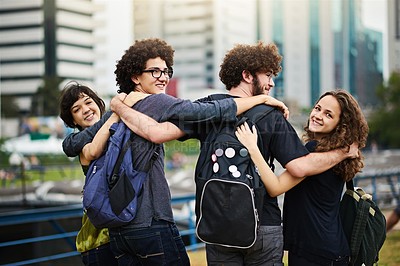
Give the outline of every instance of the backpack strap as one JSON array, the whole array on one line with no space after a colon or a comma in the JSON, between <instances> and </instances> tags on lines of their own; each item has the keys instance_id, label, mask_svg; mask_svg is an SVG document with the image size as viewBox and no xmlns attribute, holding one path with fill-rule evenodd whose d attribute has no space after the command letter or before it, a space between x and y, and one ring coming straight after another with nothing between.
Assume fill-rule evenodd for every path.
<instances>
[{"instance_id":1,"label":"backpack strap","mask_svg":"<svg viewBox=\"0 0 400 266\"><path fill-rule=\"evenodd\" d=\"M113 170L111 178L109 182L109 187L112 187L118 180L119 176L118 174L125 155L128 150L132 147L133 142L133 137L135 133L131 131L131 134L129 138L124 145L119 155L118 156L116 163ZM162 145L158 145L153 149L153 153L150 159L146 164L144 168L144 172L149 172L154 163L157 159L159 157L160 151L160 146ZM133 159L134 150L135 149L131 149L132 157ZM130 130L127 126L124 130Z\"/></svg>"},{"instance_id":2,"label":"backpack strap","mask_svg":"<svg viewBox=\"0 0 400 266\"><path fill-rule=\"evenodd\" d=\"M262 104L255 106L244 113L238 116L239 119L236 124L238 126L244 122L248 119L254 124L255 124L275 109L274 107ZM212 101L225 99L228 98L233 98L227 94L212 94L208 95L208 99L212 100ZM264 147L260 133L258 131L258 146L262 154L265 155ZM274 163L273 165L274 158L271 154L267 154L269 155L269 162L267 162L270 167L273 172L274 170ZM209 134L206 139L206 142L213 142L216 137L216 134ZM259 106L263 106L261 111Z\"/></svg>"},{"instance_id":3,"label":"backpack strap","mask_svg":"<svg viewBox=\"0 0 400 266\"><path fill-rule=\"evenodd\" d=\"M263 107L256 108L259 106L256 106L247 111L243 114L242 113L241 117L245 117L249 119L255 125L262 119L274 110L275 110L275 108L271 106L265 105ZM262 141L262 137L259 131L258 132L258 139L260 142L258 143L258 147L259 147L262 154L265 155L264 145L263 145ZM273 163L274 159L274 157L269 152L268 156L269 156L268 164L270 167L273 172L275 168L275 167ZM267 107L267 109L264 108ZM258 110L261 109L262 108L262 110Z\"/></svg>"},{"instance_id":4,"label":"backpack strap","mask_svg":"<svg viewBox=\"0 0 400 266\"><path fill-rule=\"evenodd\" d=\"M156 145L156 146L153 151L153 153L150 159L146 164L146 165L144 169L145 172L149 172L153 165L155 161L156 161L160 154L160 149L161 145ZM132 148L132 152L133 154L133 150Z\"/></svg>"},{"instance_id":5,"label":"backpack strap","mask_svg":"<svg viewBox=\"0 0 400 266\"><path fill-rule=\"evenodd\" d=\"M358 200L358 205L356 215L354 221L350 242L351 257L351 261L356 261L358 256L361 244L365 231L368 219L369 211L371 204L367 201L360 198ZM354 191L354 187L353 180L349 180L351 181L346 182L346 188L350 190Z\"/></svg>"}]
</instances>

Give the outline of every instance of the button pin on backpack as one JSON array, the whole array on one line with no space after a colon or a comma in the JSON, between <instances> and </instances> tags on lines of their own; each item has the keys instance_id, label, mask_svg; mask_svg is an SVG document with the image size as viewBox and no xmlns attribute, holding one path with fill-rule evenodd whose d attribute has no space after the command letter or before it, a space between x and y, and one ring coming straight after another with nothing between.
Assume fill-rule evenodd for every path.
<instances>
[{"instance_id":1,"label":"button pin on backpack","mask_svg":"<svg viewBox=\"0 0 400 266\"><path fill-rule=\"evenodd\" d=\"M219 165L216 161L213 166L213 172L216 173L219 171Z\"/></svg>"},{"instance_id":2,"label":"button pin on backpack","mask_svg":"<svg viewBox=\"0 0 400 266\"><path fill-rule=\"evenodd\" d=\"M248 155L248 150L246 148L242 148L242 150L241 148L239 152L240 156L245 157Z\"/></svg>"},{"instance_id":3,"label":"button pin on backpack","mask_svg":"<svg viewBox=\"0 0 400 266\"><path fill-rule=\"evenodd\" d=\"M228 158L232 158L234 157L236 153L234 149L232 148L227 148L225 151L225 156Z\"/></svg>"},{"instance_id":4,"label":"button pin on backpack","mask_svg":"<svg viewBox=\"0 0 400 266\"><path fill-rule=\"evenodd\" d=\"M231 173L233 173L237 171L237 166L235 165L230 165L232 166L228 166L230 167L228 168Z\"/></svg>"},{"instance_id":5,"label":"button pin on backpack","mask_svg":"<svg viewBox=\"0 0 400 266\"><path fill-rule=\"evenodd\" d=\"M242 175L241 174L239 171L235 171L237 172L232 173L232 176L236 178L238 178Z\"/></svg>"}]
</instances>

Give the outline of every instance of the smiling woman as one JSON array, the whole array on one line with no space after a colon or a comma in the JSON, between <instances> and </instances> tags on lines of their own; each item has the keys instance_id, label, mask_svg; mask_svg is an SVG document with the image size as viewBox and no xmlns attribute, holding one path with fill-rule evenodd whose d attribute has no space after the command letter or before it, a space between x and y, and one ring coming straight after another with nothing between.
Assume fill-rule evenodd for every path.
<instances>
[{"instance_id":1,"label":"smiling woman","mask_svg":"<svg viewBox=\"0 0 400 266\"><path fill-rule=\"evenodd\" d=\"M74 81L67 84L61 93L60 100L60 117L68 127L80 129L80 131L93 125L100 120L101 116L105 113L105 103L95 92L88 87ZM82 260L85 265L117 265L117 262L110 248L110 243L109 233L107 228L99 229L95 227L84 212L82 219L82 225L81 229L78 233L76 240L77 251L81 252ZM103 152L110 134L109 129L111 125L119 120L118 115L107 113L109 117L107 121L97 133L92 142L86 144L81 151L79 155L79 160L84 174L86 175L90 164L92 160L98 158Z\"/></svg>"}]
</instances>

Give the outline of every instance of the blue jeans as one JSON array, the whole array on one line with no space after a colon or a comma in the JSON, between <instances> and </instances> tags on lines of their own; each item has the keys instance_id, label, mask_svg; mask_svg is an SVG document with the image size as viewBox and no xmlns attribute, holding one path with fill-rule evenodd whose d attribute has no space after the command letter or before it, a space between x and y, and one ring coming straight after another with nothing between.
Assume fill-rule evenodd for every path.
<instances>
[{"instance_id":1,"label":"blue jeans","mask_svg":"<svg viewBox=\"0 0 400 266\"><path fill-rule=\"evenodd\" d=\"M87 266L114 266L118 265L118 263L114 255L111 250L110 245L110 243L108 243L95 248L90 250L86 252L81 253L81 258L83 263Z\"/></svg>"},{"instance_id":2,"label":"blue jeans","mask_svg":"<svg viewBox=\"0 0 400 266\"><path fill-rule=\"evenodd\" d=\"M283 266L283 232L282 226L260 226L255 244L251 247L246 249L232 248L215 245L206 244L206 252L207 262L209 266L241 266L245 265L258 266Z\"/></svg>"},{"instance_id":3,"label":"blue jeans","mask_svg":"<svg viewBox=\"0 0 400 266\"><path fill-rule=\"evenodd\" d=\"M185 266L190 265L189 257L187 255L184 243L180 235L176 224L167 222L162 220L158 221L153 220L151 227L139 228L135 228L129 225L117 228L113 228L109 229L111 247L118 261L118 264L122 266L135 265L162 266L160 265L171 266Z\"/></svg>"}]
</instances>

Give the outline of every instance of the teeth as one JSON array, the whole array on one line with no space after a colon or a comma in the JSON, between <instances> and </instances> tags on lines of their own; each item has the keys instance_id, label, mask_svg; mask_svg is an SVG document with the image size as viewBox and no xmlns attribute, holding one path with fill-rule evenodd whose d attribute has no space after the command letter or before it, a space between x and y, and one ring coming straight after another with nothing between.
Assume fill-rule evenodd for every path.
<instances>
[{"instance_id":1,"label":"teeth","mask_svg":"<svg viewBox=\"0 0 400 266\"><path fill-rule=\"evenodd\" d=\"M91 119L89 118L93 117L94 114L93 113L89 115L84 119L86 120Z\"/></svg>"}]
</instances>

